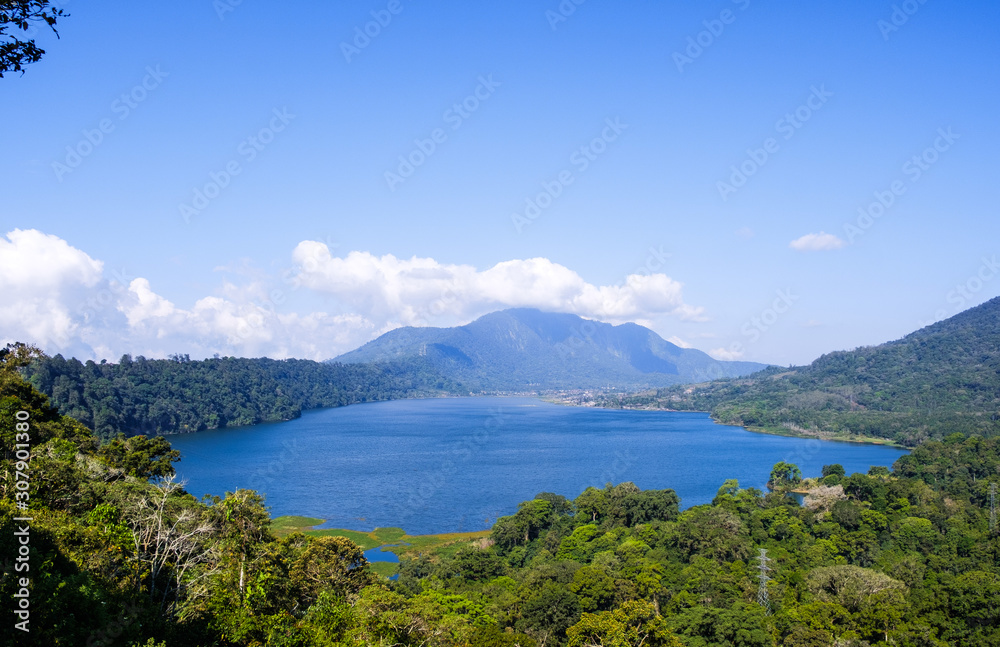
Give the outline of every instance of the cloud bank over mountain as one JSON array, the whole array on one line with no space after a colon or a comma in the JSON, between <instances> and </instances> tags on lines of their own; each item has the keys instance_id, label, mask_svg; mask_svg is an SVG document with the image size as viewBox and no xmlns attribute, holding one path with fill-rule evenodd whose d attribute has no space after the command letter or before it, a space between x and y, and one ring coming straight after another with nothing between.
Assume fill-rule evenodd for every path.
<instances>
[{"instance_id":1,"label":"cloud bank over mountain","mask_svg":"<svg viewBox=\"0 0 1000 647\"><path fill-rule=\"evenodd\" d=\"M3 342L22 341L37 344L48 352L86 358L115 360L123 353L160 357L179 352L202 358L213 354L324 359L346 352L398 326L448 326L465 324L488 312L510 307L530 307L616 323L634 321L648 325L652 319L706 320L704 309L684 302L682 284L662 273L630 274L618 285L593 285L569 268L542 257L502 261L486 269L446 263L427 257L400 258L357 250L335 257L324 242L303 240L290 253L290 266L277 272L250 271L241 283L221 279L212 293L180 306L158 291L148 278L107 270L104 263L59 237L33 229L15 229L0 239L0 326Z\"/></svg>"}]
</instances>

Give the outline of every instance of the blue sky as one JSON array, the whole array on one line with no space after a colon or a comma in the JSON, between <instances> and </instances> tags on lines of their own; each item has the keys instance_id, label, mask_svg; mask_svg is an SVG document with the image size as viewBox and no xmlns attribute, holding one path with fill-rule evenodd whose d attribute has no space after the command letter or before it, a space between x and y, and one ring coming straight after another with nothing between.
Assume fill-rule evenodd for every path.
<instances>
[{"instance_id":1,"label":"blue sky","mask_svg":"<svg viewBox=\"0 0 1000 647\"><path fill-rule=\"evenodd\" d=\"M125 353L330 358L398 325L456 325L501 307L529 305L610 321L639 321L666 337L729 359L803 364L828 351L884 342L1000 294L996 165L999 7L991 3L895 2L602 2L414 3L410 2L148 3L131 12L69 0L58 40L39 32L48 54L24 74L0 79L3 204L0 208L0 324L5 340L34 341L51 353L114 359Z\"/></svg>"}]
</instances>

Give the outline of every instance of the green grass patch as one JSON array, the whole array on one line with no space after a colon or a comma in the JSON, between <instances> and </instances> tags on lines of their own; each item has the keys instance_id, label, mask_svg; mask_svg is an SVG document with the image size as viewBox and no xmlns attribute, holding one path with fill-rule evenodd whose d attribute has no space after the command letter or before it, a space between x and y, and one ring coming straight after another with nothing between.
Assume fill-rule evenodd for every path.
<instances>
[{"instance_id":1,"label":"green grass patch","mask_svg":"<svg viewBox=\"0 0 1000 647\"><path fill-rule=\"evenodd\" d=\"M272 523L272 530L281 537L297 531L313 537L336 536L344 537L354 542L366 551L390 544L402 544L384 548L403 559L410 559L422 554L434 556L450 556L463 547L489 536L489 530L471 532L413 536L406 534L403 529L394 527L378 528L370 532L341 529L316 529L311 527L323 523L323 519L289 516L276 518ZM380 565L379 569L387 568Z\"/></svg>"},{"instance_id":2,"label":"green grass patch","mask_svg":"<svg viewBox=\"0 0 1000 647\"><path fill-rule=\"evenodd\" d=\"M342 529L323 529L319 530L309 530L305 531L306 535L317 537L333 537L338 536L347 538L367 550L381 546L383 542L374 537L372 533Z\"/></svg>"},{"instance_id":3,"label":"green grass patch","mask_svg":"<svg viewBox=\"0 0 1000 647\"><path fill-rule=\"evenodd\" d=\"M399 565L398 563L390 562L371 562L370 567L371 571L385 578L388 578L397 573Z\"/></svg>"},{"instance_id":4,"label":"green grass patch","mask_svg":"<svg viewBox=\"0 0 1000 647\"><path fill-rule=\"evenodd\" d=\"M394 527L389 527L385 528L376 528L373 532L374 537L385 543L392 543L401 540L406 534L403 529Z\"/></svg>"},{"instance_id":5,"label":"green grass patch","mask_svg":"<svg viewBox=\"0 0 1000 647\"><path fill-rule=\"evenodd\" d=\"M303 532L310 529L315 526L324 523L324 519L300 516L282 516L276 518L271 521L271 530L280 537L295 532Z\"/></svg>"},{"instance_id":6,"label":"green grass patch","mask_svg":"<svg viewBox=\"0 0 1000 647\"><path fill-rule=\"evenodd\" d=\"M420 554L428 554L432 556L445 556L450 555L473 542L489 536L490 530L462 533L449 533L434 535L422 535L416 536L404 535L399 541L408 544L388 548L402 559L409 559L414 558Z\"/></svg>"}]
</instances>

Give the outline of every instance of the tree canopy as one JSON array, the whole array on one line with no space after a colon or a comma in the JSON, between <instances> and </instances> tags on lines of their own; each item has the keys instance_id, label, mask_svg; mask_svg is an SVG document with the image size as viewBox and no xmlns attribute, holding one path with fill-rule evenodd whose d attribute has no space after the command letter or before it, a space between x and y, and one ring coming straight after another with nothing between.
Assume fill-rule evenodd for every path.
<instances>
[{"instance_id":1,"label":"tree canopy","mask_svg":"<svg viewBox=\"0 0 1000 647\"><path fill-rule=\"evenodd\" d=\"M36 40L29 35L36 25L42 24L50 28L57 37L56 24L59 19L67 15L62 9L56 7L48 0L0 0L0 79L6 73L11 71L24 73L24 66L39 61L46 51L36 45Z\"/></svg>"}]
</instances>

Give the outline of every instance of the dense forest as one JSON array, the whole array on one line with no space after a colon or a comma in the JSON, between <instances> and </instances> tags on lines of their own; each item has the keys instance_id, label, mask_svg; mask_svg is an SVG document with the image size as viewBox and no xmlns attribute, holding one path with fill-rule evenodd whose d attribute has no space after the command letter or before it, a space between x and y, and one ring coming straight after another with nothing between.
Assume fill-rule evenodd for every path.
<instances>
[{"instance_id":1,"label":"dense forest","mask_svg":"<svg viewBox=\"0 0 1000 647\"><path fill-rule=\"evenodd\" d=\"M1000 645L1000 534L990 513L990 490L1000 479L1000 440L951 434L940 442L926 442L888 469L847 476L838 465L825 466L822 479L803 482L795 465L776 464L767 493L722 480L713 503L683 510L673 490L641 491L629 482L588 489L573 499L545 492L496 522L488 539L403 561L397 582L375 575L357 545L342 537L292 534L277 539L261 496L246 489L198 501L172 481L174 453L165 438L119 438L103 445L83 424L61 414L16 371L27 359L22 351L0 356L0 553L5 561L0 597L28 612L30 635L15 628L9 617L0 630L4 644L171 647L176 646L555 646L853 646ZM13 559L23 536L30 536L27 572L14 572ZM810 490L802 506L788 493L790 488Z\"/></svg>"},{"instance_id":2,"label":"dense forest","mask_svg":"<svg viewBox=\"0 0 1000 647\"><path fill-rule=\"evenodd\" d=\"M687 387L674 387L622 397L605 397L595 400L602 406L710 411L720 422L773 431L861 436L882 438L912 447L927 439L940 439L954 432L994 436L1000 431L1000 297L890 343L824 355L806 367L769 368L746 378L725 379Z\"/></svg>"},{"instance_id":3,"label":"dense forest","mask_svg":"<svg viewBox=\"0 0 1000 647\"><path fill-rule=\"evenodd\" d=\"M437 374L427 363L417 359L388 363L347 365L300 360L245 359L228 357L192 361L185 355L166 360L153 360L125 355L116 363L71 360L58 356L37 358L21 370L24 376L37 389L48 396L61 413L84 423L103 439L119 435L183 433L218 428L288 420L298 417L305 410L381 400L461 392L459 385Z\"/></svg>"}]
</instances>

